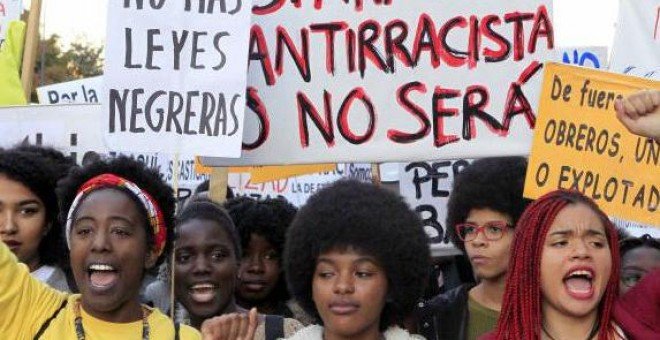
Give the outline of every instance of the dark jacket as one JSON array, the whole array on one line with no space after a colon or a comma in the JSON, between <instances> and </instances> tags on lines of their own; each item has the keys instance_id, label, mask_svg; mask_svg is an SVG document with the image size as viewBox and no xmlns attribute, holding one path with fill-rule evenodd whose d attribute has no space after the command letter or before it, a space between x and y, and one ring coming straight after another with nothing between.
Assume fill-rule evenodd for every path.
<instances>
[{"instance_id":1,"label":"dark jacket","mask_svg":"<svg viewBox=\"0 0 660 340\"><path fill-rule=\"evenodd\" d=\"M420 303L417 310L418 329L418 333L429 340L463 340L467 338L467 329L469 316L468 303L468 291L475 285L471 284L464 284L443 294L441 294L426 302Z\"/></svg>"}]
</instances>

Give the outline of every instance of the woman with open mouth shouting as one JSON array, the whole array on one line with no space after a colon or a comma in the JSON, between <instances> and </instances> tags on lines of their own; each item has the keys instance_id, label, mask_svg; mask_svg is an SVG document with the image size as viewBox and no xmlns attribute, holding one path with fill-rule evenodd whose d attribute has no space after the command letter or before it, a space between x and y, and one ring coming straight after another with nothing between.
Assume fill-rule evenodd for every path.
<instances>
[{"instance_id":1,"label":"woman with open mouth shouting","mask_svg":"<svg viewBox=\"0 0 660 340\"><path fill-rule=\"evenodd\" d=\"M617 234L613 225L606 216L592 200L577 192L557 190L543 196L529 206L520 218L516 230L503 305L496 330L487 337L497 339L547 339L551 340L570 339L626 339L624 334L613 319L613 305L618 292L620 266Z\"/></svg>"},{"instance_id":2,"label":"woman with open mouth shouting","mask_svg":"<svg viewBox=\"0 0 660 340\"><path fill-rule=\"evenodd\" d=\"M190 324L199 330L205 320L220 316L247 320L248 312L236 304L235 292L241 257L242 249L237 231L229 215L218 205L212 201L200 199L187 205L177 218L174 272L176 300L185 307ZM260 314L255 326L254 338L258 340L280 338L290 336L303 326L295 320L268 315Z\"/></svg>"},{"instance_id":3,"label":"woman with open mouth shouting","mask_svg":"<svg viewBox=\"0 0 660 340\"><path fill-rule=\"evenodd\" d=\"M60 183L60 216L65 218L65 238L69 249L72 272L81 294L69 295L54 290L30 276L26 266L18 264L5 245L0 245L0 334L13 339L176 339L197 339L200 335L196 330L182 325L177 331L173 322L158 310L148 308L140 303L139 290L146 270L162 262L164 253L171 247L174 201L171 188L164 183L157 172L146 169L143 164L126 157L121 157L108 162L98 162L73 172Z\"/></svg>"},{"instance_id":4,"label":"woman with open mouth shouting","mask_svg":"<svg viewBox=\"0 0 660 340\"><path fill-rule=\"evenodd\" d=\"M418 299L422 296L429 268L430 256L426 236L419 218L398 195L376 186L355 181L339 181L319 191L298 212L287 234L284 257L285 270L292 294L308 313L317 317L321 324L309 326L301 330L290 339L311 340L322 339L329 340L346 339L363 340L394 339L418 339L399 327L413 309Z\"/></svg>"}]
</instances>

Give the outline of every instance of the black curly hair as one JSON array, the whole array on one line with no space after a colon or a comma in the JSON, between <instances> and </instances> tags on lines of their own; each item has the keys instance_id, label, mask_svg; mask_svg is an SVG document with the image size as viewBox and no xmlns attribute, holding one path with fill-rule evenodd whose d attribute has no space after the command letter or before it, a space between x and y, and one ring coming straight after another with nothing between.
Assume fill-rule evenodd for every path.
<instances>
[{"instance_id":1,"label":"black curly hair","mask_svg":"<svg viewBox=\"0 0 660 340\"><path fill-rule=\"evenodd\" d=\"M287 229L291 223L298 209L283 197L271 198L267 198L263 200L258 200L248 197L239 197L227 201L224 206L227 210L237 228L241 240L241 244L244 250L249 246L251 235L254 234L264 237L275 249L279 255L283 253ZM289 297L286 281L284 275L280 275L278 282L270 298L279 301L286 301ZM282 265L281 255L279 258L280 267Z\"/></svg>"},{"instance_id":2,"label":"black curly hair","mask_svg":"<svg viewBox=\"0 0 660 340\"><path fill-rule=\"evenodd\" d=\"M509 216L512 220L513 227L531 200L523 198L523 192L527 162L527 158L513 156L511 157L495 157L479 159L473 162L457 175L454 181L447 208L446 231L453 244L464 252L465 248L464 243L457 235L455 229L456 225L465 221L472 209L490 209Z\"/></svg>"},{"instance_id":3,"label":"black curly hair","mask_svg":"<svg viewBox=\"0 0 660 340\"><path fill-rule=\"evenodd\" d=\"M654 238L648 234L644 234L639 237L630 237L623 239L619 242L620 255L622 259L627 252L637 248L642 247L652 248L660 251L660 240Z\"/></svg>"},{"instance_id":4,"label":"black curly hair","mask_svg":"<svg viewBox=\"0 0 660 340\"><path fill-rule=\"evenodd\" d=\"M231 241L234 248L236 261L240 261L242 252L241 244L239 240L239 235L232 219L223 207L209 199L201 198L196 198L183 208L183 209L176 218L176 225L178 226L191 220L195 219L206 220L216 222L219 226L225 230Z\"/></svg>"},{"instance_id":5,"label":"black curly hair","mask_svg":"<svg viewBox=\"0 0 660 340\"><path fill-rule=\"evenodd\" d=\"M47 159L52 163L52 167L56 174L58 180L66 176L71 169L78 166L72 157L64 155L61 151L49 146L42 146L24 143L22 143L13 148L16 150L35 154L36 155Z\"/></svg>"},{"instance_id":6,"label":"black curly hair","mask_svg":"<svg viewBox=\"0 0 660 340\"><path fill-rule=\"evenodd\" d=\"M423 294L430 264L430 255L427 236L423 230L422 222L417 214L411 210L401 197L392 192L374 185L351 180L341 180L315 193L299 211L288 231L284 254L284 266L291 293L307 312L321 321L312 298L312 281L318 256L330 250L352 248L374 257L384 269L388 282L387 302L381 314L380 327L382 331L393 324L401 324L403 320L413 309L417 301Z\"/></svg>"},{"instance_id":7,"label":"black curly hair","mask_svg":"<svg viewBox=\"0 0 660 340\"><path fill-rule=\"evenodd\" d=\"M166 255L171 250L174 233L173 227L174 223L175 201L172 188L162 180L159 173L155 170L147 168L145 164L125 156L120 156L113 159L100 161L89 164L83 168L73 169L68 176L61 180L58 185L57 191L60 202L60 218L63 226L65 225L68 212L79 189L83 184L92 178L102 174L114 174L134 183L143 190L149 193L161 209L165 222L167 236L163 252L156 262L156 266L162 263ZM145 221L144 225L147 230L147 239L149 247L154 247L154 233L148 220L146 209L133 194L125 191L135 202ZM126 190L120 188L116 190Z\"/></svg>"},{"instance_id":8,"label":"black curly hair","mask_svg":"<svg viewBox=\"0 0 660 340\"><path fill-rule=\"evenodd\" d=\"M49 265L60 264L59 259L64 249L64 243L61 224L58 219L58 203L55 188L58 179L58 175L53 164L46 158L40 157L35 153L20 151L13 149L7 149L5 150L0 150L0 175L6 176L9 179L21 183L37 196L41 200L44 205L46 218L46 224L50 226L50 229L40 242L38 251L41 264Z\"/></svg>"}]
</instances>

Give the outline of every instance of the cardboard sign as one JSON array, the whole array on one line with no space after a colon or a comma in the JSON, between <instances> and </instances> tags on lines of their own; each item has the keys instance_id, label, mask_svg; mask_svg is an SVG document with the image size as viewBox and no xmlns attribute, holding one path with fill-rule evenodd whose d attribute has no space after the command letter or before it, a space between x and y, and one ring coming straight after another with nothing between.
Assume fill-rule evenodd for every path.
<instances>
[{"instance_id":1,"label":"cardboard sign","mask_svg":"<svg viewBox=\"0 0 660 340\"><path fill-rule=\"evenodd\" d=\"M660 80L660 2L656 0L620 0L618 21L609 69L613 72L627 74Z\"/></svg>"},{"instance_id":2,"label":"cardboard sign","mask_svg":"<svg viewBox=\"0 0 660 340\"><path fill-rule=\"evenodd\" d=\"M542 66L539 62L551 59L554 46L551 1L447 1L317 1L255 0L250 40L248 92L243 157L235 160L203 158L205 165L261 165L327 163L356 161L377 162L527 154L536 118L535 106L538 96Z\"/></svg>"},{"instance_id":3,"label":"cardboard sign","mask_svg":"<svg viewBox=\"0 0 660 340\"><path fill-rule=\"evenodd\" d=\"M103 102L104 108L103 129L107 143L112 149L157 152L178 152L212 156L239 157L243 125L251 1L171 0L148 1L138 0L121 1L109 1L105 79L107 90Z\"/></svg>"},{"instance_id":4,"label":"cardboard sign","mask_svg":"<svg viewBox=\"0 0 660 340\"><path fill-rule=\"evenodd\" d=\"M589 47L570 47L557 49L556 52L557 57L554 59L568 65L588 67L596 69L605 69L607 65L607 46L591 46Z\"/></svg>"},{"instance_id":5,"label":"cardboard sign","mask_svg":"<svg viewBox=\"0 0 660 340\"><path fill-rule=\"evenodd\" d=\"M400 193L415 211L419 213L424 223L424 228L430 240L431 248L434 256L444 256L460 254L459 250L453 246L447 233L447 227L445 223L447 215L447 206L453 182L455 176L470 164L471 160L460 159L462 160L451 160L428 162L401 163L399 168L400 180Z\"/></svg>"},{"instance_id":6,"label":"cardboard sign","mask_svg":"<svg viewBox=\"0 0 660 340\"><path fill-rule=\"evenodd\" d=\"M0 0L0 49L4 43L8 22L15 20L19 20L23 9L21 0Z\"/></svg>"},{"instance_id":7,"label":"cardboard sign","mask_svg":"<svg viewBox=\"0 0 660 340\"><path fill-rule=\"evenodd\" d=\"M309 197L326 186L340 179L345 178L353 179L364 182L372 182L371 166L368 164L351 164L337 164L334 170L308 175L299 176L280 180L256 184L252 182L249 173L229 173L229 185L237 196L248 196L259 199L282 196L296 206L303 206Z\"/></svg>"},{"instance_id":8,"label":"cardboard sign","mask_svg":"<svg viewBox=\"0 0 660 340\"><path fill-rule=\"evenodd\" d=\"M86 103L99 103L99 97L102 93L101 90L103 83L103 76L98 76L78 80L38 87L36 90L38 97L39 103L44 104L63 104Z\"/></svg>"},{"instance_id":9,"label":"cardboard sign","mask_svg":"<svg viewBox=\"0 0 660 340\"><path fill-rule=\"evenodd\" d=\"M613 104L617 97L642 89L660 89L660 82L581 68L551 63L546 66L540 107L539 124L534 138L525 185L525 196L534 199L554 189L577 189L593 199L609 215L660 227L660 142L630 134L616 118Z\"/></svg>"},{"instance_id":10,"label":"cardboard sign","mask_svg":"<svg viewBox=\"0 0 660 340\"><path fill-rule=\"evenodd\" d=\"M101 128L101 105L33 105L28 106L0 108L0 147L10 147L23 141L33 144L52 146L65 153L70 155L80 164L84 164L100 155L104 155L112 157L121 154L132 157L159 171L163 179L174 186L174 175L178 166L178 189L177 197L181 199L190 197L197 185L210 176L197 174L194 170L194 156L180 156L177 165L174 164L175 157L173 153L149 153L127 152L122 153L108 149L104 144L99 132Z\"/></svg>"}]
</instances>

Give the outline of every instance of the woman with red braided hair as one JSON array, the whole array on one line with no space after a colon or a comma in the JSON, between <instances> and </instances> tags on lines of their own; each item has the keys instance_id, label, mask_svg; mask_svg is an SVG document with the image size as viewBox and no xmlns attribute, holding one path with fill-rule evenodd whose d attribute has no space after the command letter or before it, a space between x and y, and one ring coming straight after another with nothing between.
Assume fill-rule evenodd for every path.
<instances>
[{"instance_id":1,"label":"woman with red braided hair","mask_svg":"<svg viewBox=\"0 0 660 340\"><path fill-rule=\"evenodd\" d=\"M617 295L620 269L618 245L618 237L614 227L607 217L592 200L577 192L558 190L544 195L528 207L519 220L511 252L515 255L511 259L502 308L497 327L486 339L556 340L565 339L596 339L603 340L626 338L613 319L613 305Z\"/></svg>"}]
</instances>

